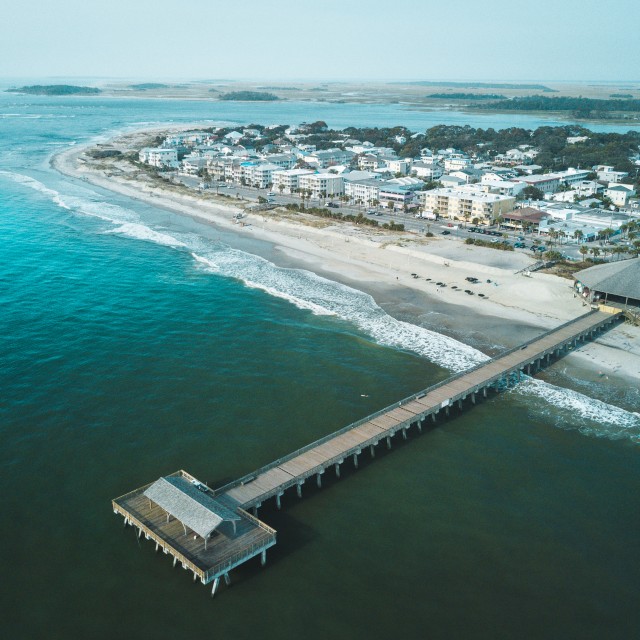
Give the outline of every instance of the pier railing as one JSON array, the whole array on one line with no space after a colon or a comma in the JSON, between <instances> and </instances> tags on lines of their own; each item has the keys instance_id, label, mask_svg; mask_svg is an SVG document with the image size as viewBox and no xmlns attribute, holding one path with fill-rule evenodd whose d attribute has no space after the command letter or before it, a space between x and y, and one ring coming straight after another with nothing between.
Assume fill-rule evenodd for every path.
<instances>
[{"instance_id":1,"label":"pier railing","mask_svg":"<svg viewBox=\"0 0 640 640\"><path fill-rule=\"evenodd\" d=\"M489 358L465 370L452 375L441 381L379 410L344 427L298 449L240 478L215 489L214 494L220 494L240 485L248 483L257 476L283 464L292 459L329 441L342 434L350 431L355 428L408 403L421 398L438 388L448 384L486 366L490 360L497 360L520 350L531 344L536 342L597 312L591 309L589 312L546 331L539 335L513 348L507 349L494 358ZM612 320L606 317L599 323L590 327L590 330L596 329Z\"/></svg>"}]
</instances>

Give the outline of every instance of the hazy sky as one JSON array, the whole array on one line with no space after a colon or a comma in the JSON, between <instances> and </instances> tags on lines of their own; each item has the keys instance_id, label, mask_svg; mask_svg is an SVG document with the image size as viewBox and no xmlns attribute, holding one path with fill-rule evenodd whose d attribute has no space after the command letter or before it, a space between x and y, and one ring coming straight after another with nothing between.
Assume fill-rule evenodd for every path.
<instances>
[{"instance_id":1,"label":"hazy sky","mask_svg":"<svg viewBox=\"0 0 640 640\"><path fill-rule=\"evenodd\" d=\"M640 80L640 0L277 0L110 0L96 3L89 0L0 0L3 28L0 43L0 77L88 76L159 79L163 78L328 79L573 80Z\"/></svg>"}]
</instances>

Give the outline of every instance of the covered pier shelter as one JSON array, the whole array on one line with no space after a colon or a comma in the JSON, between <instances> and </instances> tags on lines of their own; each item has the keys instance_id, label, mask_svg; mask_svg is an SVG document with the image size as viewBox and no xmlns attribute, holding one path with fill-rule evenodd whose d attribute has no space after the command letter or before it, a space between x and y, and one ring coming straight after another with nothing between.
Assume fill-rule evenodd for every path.
<instances>
[{"instance_id":1,"label":"covered pier shelter","mask_svg":"<svg viewBox=\"0 0 640 640\"><path fill-rule=\"evenodd\" d=\"M229 571L256 556L261 556L261 563L266 563L266 550L276 544L276 531L243 509L239 503L226 496L214 497L212 490L187 472L181 470L113 500L112 505L114 513L123 515L125 526L129 525L136 529L138 538L144 537L155 542L156 550L173 557L173 567L180 563L184 569L192 571L194 581L198 579L204 584L213 582L212 595L216 592L221 576L229 584Z\"/></svg>"},{"instance_id":2,"label":"covered pier shelter","mask_svg":"<svg viewBox=\"0 0 640 640\"><path fill-rule=\"evenodd\" d=\"M576 290L586 299L592 302L608 304L616 304L624 308L631 307L640 308L640 257L624 260L599 264L580 271L574 274Z\"/></svg>"}]
</instances>

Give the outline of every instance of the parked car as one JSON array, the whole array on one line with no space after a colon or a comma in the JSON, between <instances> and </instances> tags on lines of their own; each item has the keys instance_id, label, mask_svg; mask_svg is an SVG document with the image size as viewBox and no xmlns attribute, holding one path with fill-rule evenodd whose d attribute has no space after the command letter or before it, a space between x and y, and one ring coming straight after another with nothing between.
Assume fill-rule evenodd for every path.
<instances>
[{"instance_id":1,"label":"parked car","mask_svg":"<svg viewBox=\"0 0 640 640\"><path fill-rule=\"evenodd\" d=\"M451 233L452 232L447 229L446 229L442 231L442 235L450 235Z\"/></svg>"}]
</instances>

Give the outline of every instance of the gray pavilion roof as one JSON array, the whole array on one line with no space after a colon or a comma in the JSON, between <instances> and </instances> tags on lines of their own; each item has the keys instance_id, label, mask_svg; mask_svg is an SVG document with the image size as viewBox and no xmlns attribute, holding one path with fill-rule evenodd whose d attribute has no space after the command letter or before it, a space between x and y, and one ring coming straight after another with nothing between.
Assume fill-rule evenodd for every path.
<instances>
[{"instance_id":1,"label":"gray pavilion roof","mask_svg":"<svg viewBox=\"0 0 640 640\"><path fill-rule=\"evenodd\" d=\"M240 520L240 516L214 499L192 482L181 476L170 476L161 478L155 482L144 491L144 495L197 534L205 539L224 521Z\"/></svg>"},{"instance_id":2,"label":"gray pavilion roof","mask_svg":"<svg viewBox=\"0 0 640 640\"><path fill-rule=\"evenodd\" d=\"M574 274L575 279L593 290L618 296L636 299L640 299L640 257L626 260L596 265L580 271Z\"/></svg>"}]
</instances>

